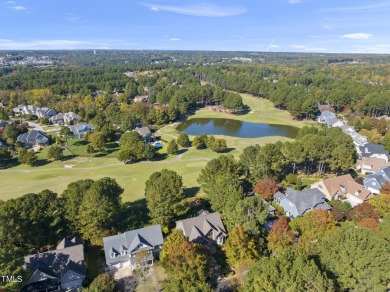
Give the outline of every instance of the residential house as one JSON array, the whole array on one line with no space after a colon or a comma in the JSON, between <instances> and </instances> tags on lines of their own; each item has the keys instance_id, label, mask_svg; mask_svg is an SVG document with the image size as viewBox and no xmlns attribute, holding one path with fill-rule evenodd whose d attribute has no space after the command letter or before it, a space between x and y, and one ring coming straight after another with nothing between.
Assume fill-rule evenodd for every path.
<instances>
[{"instance_id":1,"label":"residential house","mask_svg":"<svg viewBox=\"0 0 390 292\"><path fill-rule=\"evenodd\" d=\"M53 124L63 125L64 123L64 114L62 113L58 113L58 114L53 116L50 118L49 119L50 123Z\"/></svg>"},{"instance_id":2,"label":"residential house","mask_svg":"<svg viewBox=\"0 0 390 292\"><path fill-rule=\"evenodd\" d=\"M43 132L41 131L33 130L26 133L22 134L17 137L17 141L19 141L22 145L26 146L30 146L33 147L39 145L45 146L49 145L49 141L50 141L49 137Z\"/></svg>"},{"instance_id":3,"label":"residential house","mask_svg":"<svg viewBox=\"0 0 390 292\"><path fill-rule=\"evenodd\" d=\"M362 157L361 159L357 160L357 164L356 166L357 170L361 172L364 175L377 172L381 169L385 167L390 166L390 163L382 159L374 157Z\"/></svg>"},{"instance_id":4,"label":"residential house","mask_svg":"<svg viewBox=\"0 0 390 292\"><path fill-rule=\"evenodd\" d=\"M145 96L135 96L133 100L135 101L133 102L142 102L146 103L148 100L148 95L143 95Z\"/></svg>"},{"instance_id":5,"label":"residential house","mask_svg":"<svg viewBox=\"0 0 390 292\"><path fill-rule=\"evenodd\" d=\"M136 132L138 132L146 144L152 141L153 140L153 136L149 128L147 127L137 127L133 130Z\"/></svg>"},{"instance_id":6,"label":"residential house","mask_svg":"<svg viewBox=\"0 0 390 292\"><path fill-rule=\"evenodd\" d=\"M358 147L357 150L358 153L361 158L365 157L370 158L368 157L373 157L377 158L382 159L386 162L390 161L389 160L389 151L385 150L383 145L381 144L367 143L363 145Z\"/></svg>"},{"instance_id":7,"label":"residential house","mask_svg":"<svg viewBox=\"0 0 390 292\"><path fill-rule=\"evenodd\" d=\"M207 245L210 244L215 244L222 245L225 241L227 236L227 232L224 226L219 214L215 212L216 213L210 213L199 215L199 216L182 220L176 222L176 229L180 229L183 233L186 238L189 242L195 242Z\"/></svg>"},{"instance_id":8,"label":"residential house","mask_svg":"<svg viewBox=\"0 0 390 292\"><path fill-rule=\"evenodd\" d=\"M64 123L68 125L73 124L77 121L81 119L81 116L78 115L73 112L69 112L64 114Z\"/></svg>"},{"instance_id":9,"label":"residential house","mask_svg":"<svg viewBox=\"0 0 390 292\"><path fill-rule=\"evenodd\" d=\"M41 108L36 111L36 116L37 114L38 118L42 118L45 117L49 118L57 114L58 113L54 110L49 108L43 107Z\"/></svg>"},{"instance_id":10,"label":"residential house","mask_svg":"<svg viewBox=\"0 0 390 292\"><path fill-rule=\"evenodd\" d=\"M318 117L317 121L322 124L326 124L328 120L333 119L337 118L336 117L336 116L333 112L325 110L326 111L321 111L321 113Z\"/></svg>"},{"instance_id":11,"label":"residential house","mask_svg":"<svg viewBox=\"0 0 390 292\"><path fill-rule=\"evenodd\" d=\"M64 239L54 250L27 256L24 259L26 269L32 273L26 284L20 291L75 291L79 289L81 290L82 284L86 276L86 270L84 258L84 247L82 241L76 238L70 240Z\"/></svg>"},{"instance_id":12,"label":"residential house","mask_svg":"<svg viewBox=\"0 0 390 292\"><path fill-rule=\"evenodd\" d=\"M372 174L369 174L364 180L364 187L368 190L374 194L379 194L382 187L385 183L389 183L390 181L390 167L386 167L381 169L377 172Z\"/></svg>"},{"instance_id":13,"label":"residential house","mask_svg":"<svg viewBox=\"0 0 390 292\"><path fill-rule=\"evenodd\" d=\"M92 124L84 123L86 122L81 122L74 126L69 126L69 128L72 132L73 134L73 138L81 138L85 136L89 131L93 131L94 130L94 126Z\"/></svg>"},{"instance_id":14,"label":"residential house","mask_svg":"<svg viewBox=\"0 0 390 292\"><path fill-rule=\"evenodd\" d=\"M120 234L103 238L105 257L107 266L109 270L113 270L129 266L133 270L142 265L152 265L155 258L159 256L163 243L163 238L160 224L130 231ZM137 259L137 253L141 251L146 251L147 255L141 259Z\"/></svg>"},{"instance_id":15,"label":"residential house","mask_svg":"<svg viewBox=\"0 0 390 292\"><path fill-rule=\"evenodd\" d=\"M344 123L340 120L336 118L331 118L326 121L326 125L330 128L335 127L340 127L344 125Z\"/></svg>"},{"instance_id":16,"label":"residential house","mask_svg":"<svg viewBox=\"0 0 390 292\"><path fill-rule=\"evenodd\" d=\"M332 208L325 202L325 197L323 193L317 189L310 189L304 190L299 192L291 188L287 188L285 194L278 192L275 194L274 199L275 202L284 209L286 216L291 218L295 218L303 215L312 210L317 209L329 210Z\"/></svg>"},{"instance_id":17,"label":"residential house","mask_svg":"<svg viewBox=\"0 0 390 292\"><path fill-rule=\"evenodd\" d=\"M57 114L58 113L54 110L49 108L44 107L40 108L34 105L18 105L18 107L13 108L13 112L17 115L35 115L39 118L45 117L49 118Z\"/></svg>"},{"instance_id":18,"label":"residential house","mask_svg":"<svg viewBox=\"0 0 390 292\"><path fill-rule=\"evenodd\" d=\"M63 124L69 125L73 124L77 121L81 119L82 118L78 115L72 112L67 112L69 113L60 113L51 117L49 120L52 124L65 125Z\"/></svg>"},{"instance_id":19,"label":"residential house","mask_svg":"<svg viewBox=\"0 0 390 292\"><path fill-rule=\"evenodd\" d=\"M321 191L325 195L328 200L341 200L346 199L353 206L360 204L367 200L371 197L371 192L363 187L364 186L355 182L351 175L347 173L347 175L338 176L315 183L311 185L312 189L317 189Z\"/></svg>"}]
</instances>

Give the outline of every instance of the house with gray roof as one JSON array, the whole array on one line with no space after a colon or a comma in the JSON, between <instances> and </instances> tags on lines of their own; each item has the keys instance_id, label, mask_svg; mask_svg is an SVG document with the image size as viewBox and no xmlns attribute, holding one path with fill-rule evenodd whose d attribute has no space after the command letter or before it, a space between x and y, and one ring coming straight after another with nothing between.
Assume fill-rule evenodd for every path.
<instances>
[{"instance_id":1,"label":"house with gray roof","mask_svg":"<svg viewBox=\"0 0 390 292\"><path fill-rule=\"evenodd\" d=\"M326 125L330 128L335 127L340 127L344 125L344 123L340 120L336 118L331 118L326 121Z\"/></svg>"},{"instance_id":2,"label":"house with gray roof","mask_svg":"<svg viewBox=\"0 0 390 292\"><path fill-rule=\"evenodd\" d=\"M20 291L65 291L81 289L84 280L86 276L86 268L84 258L84 247L82 241L76 238L70 239L72 240L65 239L59 244L55 250L45 252L31 255L24 257L25 267L31 274L31 275L26 284Z\"/></svg>"},{"instance_id":3,"label":"house with gray roof","mask_svg":"<svg viewBox=\"0 0 390 292\"><path fill-rule=\"evenodd\" d=\"M72 131L73 135L72 137L75 138L82 138L89 132L94 130L94 126L91 124L83 122L81 122L74 126L69 126L69 129Z\"/></svg>"},{"instance_id":4,"label":"house with gray roof","mask_svg":"<svg viewBox=\"0 0 390 292\"><path fill-rule=\"evenodd\" d=\"M49 120L52 124L64 125L64 124L68 125L72 124L81 119L81 116L78 115L72 112L67 112L69 113L59 113L51 117Z\"/></svg>"},{"instance_id":5,"label":"house with gray roof","mask_svg":"<svg viewBox=\"0 0 390 292\"><path fill-rule=\"evenodd\" d=\"M222 245L225 241L227 236L227 232L220 217L219 213L210 213L199 215L199 216L182 220L176 222L176 229L180 229L183 233L186 238L189 242L193 242L200 243L206 245L211 244L215 244Z\"/></svg>"},{"instance_id":6,"label":"house with gray roof","mask_svg":"<svg viewBox=\"0 0 390 292\"><path fill-rule=\"evenodd\" d=\"M324 111L322 111L320 115L318 117L317 121L322 124L326 124L328 120L333 119L337 118L336 117L336 116L333 112L326 110Z\"/></svg>"},{"instance_id":7,"label":"house with gray roof","mask_svg":"<svg viewBox=\"0 0 390 292\"><path fill-rule=\"evenodd\" d=\"M139 229L128 231L122 234L106 237L103 238L104 250L106 262L109 270L115 270L124 267L129 267L133 270L142 265L152 265L155 258L159 256L163 243L163 238L160 224ZM146 251L147 253L140 260L136 255L141 251Z\"/></svg>"},{"instance_id":8,"label":"house with gray roof","mask_svg":"<svg viewBox=\"0 0 390 292\"><path fill-rule=\"evenodd\" d=\"M49 108L43 107L41 108L39 108L36 112L36 116L37 114L38 118L42 118L45 117L49 118L57 114L58 113L54 110Z\"/></svg>"},{"instance_id":9,"label":"house with gray roof","mask_svg":"<svg viewBox=\"0 0 390 292\"><path fill-rule=\"evenodd\" d=\"M18 105L18 107L13 108L13 112L17 115L35 115L39 118L45 117L49 118L57 114L55 110L45 107L40 108L34 105Z\"/></svg>"},{"instance_id":10,"label":"house with gray roof","mask_svg":"<svg viewBox=\"0 0 390 292\"><path fill-rule=\"evenodd\" d=\"M38 145L45 146L49 145L49 141L50 141L49 137L43 132L42 131L32 130L18 136L16 140L25 146L29 146L33 147Z\"/></svg>"},{"instance_id":11,"label":"house with gray roof","mask_svg":"<svg viewBox=\"0 0 390 292\"><path fill-rule=\"evenodd\" d=\"M365 157L370 158L368 157L373 157L381 159L388 163L389 159L389 151L385 150L383 145L381 144L367 143L363 145L358 147L357 150L358 153L361 158Z\"/></svg>"},{"instance_id":12,"label":"house with gray roof","mask_svg":"<svg viewBox=\"0 0 390 292\"><path fill-rule=\"evenodd\" d=\"M285 210L286 216L293 218L300 216L302 216L308 212L315 209L331 210L331 206L328 205L325 200L325 196L322 192L317 189L304 190L300 192L290 188L287 188L285 194L278 192L275 194L274 199L275 202Z\"/></svg>"},{"instance_id":13,"label":"house with gray roof","mask_svg":"<svg viewBox=\"0 0 390 292\"><path fill-rule=\"evenodd\" d=\"M137 127L132 131L138 132L142 138L144 142L144 143L148 143L152 141L153 140L153 136L149 128L147 127Z\"/></svg>"},{"instance_id":14,"label":"house with gray roof","mask_svg":"<svg viewBox=\"0 0 390 292\"><path fill-rule=\"evenodd\" d=\"M390 167L387 167L383 168L377 172L372 174L369 174L365 179L364 177L363 183L365 188L370 191L374 194L379 194L382 187L385 183L390 183Z\"/></svg>"}]
</instances>

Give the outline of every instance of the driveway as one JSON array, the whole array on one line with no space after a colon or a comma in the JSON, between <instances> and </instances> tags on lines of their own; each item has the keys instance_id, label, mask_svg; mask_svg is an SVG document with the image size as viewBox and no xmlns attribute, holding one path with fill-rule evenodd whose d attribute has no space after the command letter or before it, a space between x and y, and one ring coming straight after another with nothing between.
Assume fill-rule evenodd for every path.
<instances>
[{"instance_id":1,"label":"driveway","mask_svg":"<svg viewBox=\"0 0 390 292\"><path fill-rule=\"evenodd\" d=\"M33 128L35 130L45 132L43 129L40 125L29 121L28 123L29 127Z\"/></svg>"}]
</instances>

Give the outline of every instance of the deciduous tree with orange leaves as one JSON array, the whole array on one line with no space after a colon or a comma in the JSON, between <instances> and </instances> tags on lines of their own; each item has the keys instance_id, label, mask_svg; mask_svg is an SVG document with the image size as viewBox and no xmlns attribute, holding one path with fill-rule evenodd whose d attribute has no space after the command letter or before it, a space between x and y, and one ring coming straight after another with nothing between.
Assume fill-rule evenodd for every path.
<instances>
[{"instance_id":1,"label":"deciduous tree with orange leaves","mask_svg":"<svg viewBox=\"0 0 390 292\"><path fill-rule=\"evenodd\" d=\"M285 248L292 245L292 244L294 237L294 233L291 229L289 225L288 221L286 217L280 217L277 222L273 225L269 233L267 238L268 242L268 249L273 252L277 253L281 251Z\"/></svg>"},{"instance_id":2,"label":"deciduous tree with orange leaves","mask_svg":"<svg viewBox=\"0 0 390 292\"><path fill-rule=\"evenodd\" d=\"M274 195L278 190L279 189L277 184L275 180L271 178L265 178L263 179L262 179L256 184L254 189L256 194L263 198L264 199L270 201L272 200Z\"/></svg>"}]
</instances>

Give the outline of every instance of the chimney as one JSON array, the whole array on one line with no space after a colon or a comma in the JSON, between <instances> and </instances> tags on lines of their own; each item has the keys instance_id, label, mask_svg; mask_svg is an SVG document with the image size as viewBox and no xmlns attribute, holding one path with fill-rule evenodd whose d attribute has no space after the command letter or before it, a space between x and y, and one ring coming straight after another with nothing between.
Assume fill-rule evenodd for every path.
<instances>
[{"instance_id":1,"label":"chimney","mask_svg":"<svg viewBox=\"0 0 390 292\"><path fill-rule=\"evenodd\" d=\"M356 190L355 192L355 196L359 196L361 194L361 190Z\"/></svg>"}]
</instances>

